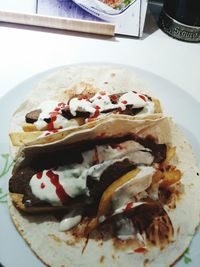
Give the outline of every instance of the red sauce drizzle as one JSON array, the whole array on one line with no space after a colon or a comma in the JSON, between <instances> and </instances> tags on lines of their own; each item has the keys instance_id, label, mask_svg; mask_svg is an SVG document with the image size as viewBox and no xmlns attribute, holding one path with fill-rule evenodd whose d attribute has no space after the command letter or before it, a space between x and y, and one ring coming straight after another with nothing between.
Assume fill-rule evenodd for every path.
<instances>
[{"instance_id":1,"label":"red sauce drizzle","mask_svg":"<svg viewBox=\"0 0 200 267\"><path fill-rule=\"evenodd\" d=\"M49 123L48 124L47 129L50 131L54 130L54 120L55 122L56 118L51 118L51 122Z\"/></svg>"},{"instance_id":2,"label":"red sauce drizzle","mask_svg":"<svg viewBox=\"0 0 200 267\"><path fill-rule=\"evenodd\" d=\"M119 144L110 144L110 146L114 149L118 149L122 150L124 148Z\"/></svg>"},{"instance_id":3,"label":"red sauce drizzle","mask_svg":"<svg viewBox=\"0 0 200 267\"><path fill-rule=\"evenodd\" d=\"M99 158L97 148L95 147L94 151L93 160L92 158L93 164L98 164L99 162Z\"/></svg>"},{"instance_id":4,"label":"red sauce drizzle","mask_svg":"<svg viewBox=\"0 0 200 267\"><path fill-rule=\"evenodd\" d=\"M56 119L55 115L51 115L50 113L51 122L49 124L48 122L47 128L49 131L54 130L54 122Z\"/></svg>"},{"instance_id":5,"label":"red sauce drizzle","mask_svg":"<svg viewBox=\"0 0 200 267\"><path fill-rule=\"evenodd\" d=\"M117 98L116 95L110 95L109 98L110 96L110 100L114 101L112 102L117 102Z\"/></svg>"},{"instance_id":6,"label":"red sauce drizzle","mask_svg":"<svg viewBox=\"0 0 200 267\"><path fill-rule=\"evenodd\" d=\"M87 121L90 122L94 121L96 119L92 117L90 119L89 117Z\"/></svg>"},{"instance_id":7,"label":"red sauce drizzle","mask_svg":"<svg viewBox=\"0 0 200 267\"><path fill-rule=\"evenodd\" d=\"M54 174L52 170L48 170L46 174L50 179L50 182L54 185L56 189L56 193L62 204L64 204L68 201L69 197L69 195L67 194L63 188L63 187L59 182L59 175L55 174Z\"/></svg>"},{"instance_id":8,"label":"red sauce drizzle","mask_svg":"<svg viewBox=\"0 0 200 267\"><path fill-rule=\"evenodd\" d=\"M100 113L99 109L96 109L94 115L91 117L96 118L98 117Z\"/></svg>"},{"instance_id":9,"label":"red sauce drizzle","mask_svg":"<svg viewBox=\"0 0 200 267\"><path fill-rule=\"evenodd\" d=\"M139 248L132 250L136 253L146 253L148 250L147 249L143 247L139 247Z\"/></svg>"},{"instance_id":10,"label":"red sauce drizzle","mask_svg":"<svg viewBox=\"0 0 200 267\"><path fill-rule=\"evenodd\" d=\"M126 102L128 101L124 100L122 101L121 102L121 103L126 104L128 103Z\"/></svg>"},{"instance_id":11,"label":"red sauce drizzle","mask_svg":"<svg viewBox=\"0 0 200 267\"><path fill-rule=\"evenodd\" d=\"M42 174L44 174L42 172L38 172L36 175L37 178L40 179L42 178Z\"/></svg>"},{"instance_id":12,"label":"red sauce drizzle","mask_svg":"<svg viewBox=\"0 0 200 267\"><path fill-rule=\"evenodd\" d=\"M41 189L44 189L45 188L45 184L43 183L41 183Z\"/></svg>"},{"instance_id":13,"label":"red sauce drizzle","mask_svg":"<svg viewBox=\"0 0 200 267\"><path fill-rule=\"evenodd\" d=\"M133 208L134 205L133 202L129 202L129 204L128 202L124 210L125 211L126 211L132 208Z\"/></svg>"},{"instance_id":14,"label":"red sauce drizzle","mask_svg":"<svg viewBox=\"0 0 200 267\"><path fill-rule=\"evenodd\" d=\"M50 123L48 123L47 127L48 131L55 131L54 124L55 120L56 122L57 116L59 113L62 107L63 108L67 109L69 108L68 104L67 107L64 102L60 102L57 107L55 107L54 111L50 112L50 119L51 119ZM62 129L62 126L60 126L59 129ZM45 135L50 135L48 134L47 134Z\"/></svg>"},{"instance_id":15,"label":"red sauce drizzle","mask_svg":"<svg viewBox=\"0 0 200 267\"><path fill-rule=\"evenodd\" d=\"M146 100L145 96L141 95L139 95L140 98L146 102Z\"/></svg>"},{"instance_id":16,"label":"red sauce drizzle","mask_svg":"<svg viewBox=\"0 0 200 267\"><path fill-rule=\"evenodd\" d=\"M53 133L55 133L59 131L56 129L52 129L54 130L50 130L45 133L45 136L47 136ZM61 126L57 129L62 129L64 127Z\"/></svg>"},{"instance_id":17,"label":"red sauce drizzle","mask_svg":"<svg viewBox=\"0 0 200 267\"><path fill-rule=\"evenodd\" d=\"M104 133L103 131L100 135L100 137L105 137L106 135L105 131Z\"/></svg>"},{"instance_id":18,"label":"red sauce drizzle","mask_svg":"<svg viewBox=\"0 0 200 267\"><path fill-rule=\"evenodd\" d=\"M91 122L92 121L99 116L100 112L100 108L97 104L95 107L95 112L92 117L88 118L88 122Z\"/></svg>"}]
</instances>

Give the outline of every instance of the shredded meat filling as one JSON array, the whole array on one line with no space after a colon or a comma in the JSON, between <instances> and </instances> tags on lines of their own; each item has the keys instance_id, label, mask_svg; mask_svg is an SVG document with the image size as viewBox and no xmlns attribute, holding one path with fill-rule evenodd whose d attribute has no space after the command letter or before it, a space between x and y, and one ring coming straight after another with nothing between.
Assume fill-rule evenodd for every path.
<instances>
[{"instance_id":1,"label":"shredded meat filling","mask_svg":"<svg viewBox=\"0 0 200 267\"><path fill-rule=\"evenodd\" d=\"M172 241L174 232L172 224L170 219L163 207L161 206L159 202L153 201L151 201L147 204L146 204L139 206L135 208L132 215L131 216L134 226L139 232L141 234L145 234L148 241L153 245L159 246L161 248L167 244L168 243Z\"/></svg>"}]
</instances>

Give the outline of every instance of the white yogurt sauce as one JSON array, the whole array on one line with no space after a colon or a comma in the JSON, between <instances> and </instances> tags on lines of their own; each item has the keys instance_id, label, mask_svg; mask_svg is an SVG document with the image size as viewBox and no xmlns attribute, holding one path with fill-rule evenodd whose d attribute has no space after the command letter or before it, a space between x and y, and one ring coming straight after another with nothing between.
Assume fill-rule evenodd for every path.
<instances>
[{"instance_id":1,"label":"white yogurt sauce","mask_svg":"<svg viewBox=\"0 0 200 267\"><path fill-rule=\"evenodd\" d=\"M147 113L149 114L154 112L154 110L153 105L149 102L151 102L146 96L136 93L129 91L131 92L125 93L119 98L119 99L117 103L113 104L109 96L106 92L101 93L101 92L96 93L93 97L87 100L85 99L72 98L69 103L70 111L73 116L76 116L76 111L83 111L88 112L92 115L95 113L97 105L99 107L99 111L101 112L106 110L115 109L121 108L121 110L125 110L127 105L133 105L133 108L143 108L147 106L147 107L143 113Z\"/></svg>"},{"instance_id":2,"label":"white yogurt sauce","mask_svg":"<svg viewBox=\"0 0 200 267\"><path fill-rule=\"evenodd\" d=\"M126 105L133 105L133 108L138 108L145 107L147 102L147 96L146 98L143 94L142 96L143 98L140 97L139 94L135 93L131 91L123 95L119 98L119 103L123 103L121 102L125 101L127 102Z\"/></svg>"},{"instance_id":3,"label":"white yogurt sauce","mask_svg":"<svg viewBox=\"0 0 200 267\"><path fill-rule=\"evenodd\" d=\"M143 109L138 113L137 112L137 116L149 115L154 113L154 103L152 102L147 102Z\"/></svg>"},{"instance_id":4,"label":"white yogurt sauce","mask_svg":"<svg viewBox=\"0 0 200 267\"><path fill-rule=\"evenodd\" d=\"M47 171L48 170L44 170L42 175L41 179L38 179L36 174L31 179L29 184L31 188L33 194L41 200L52 204L53 205L62 205L62 204L56 193L55 188L55 187L50 181L49 177L46 175ZM44 186L42 189L42 185L44 185Z\"/></svg>"},{"instance_id":5,"label":"white yogurt sauce","mask_svg":"<svg viewBox=\"0 0 200 267\"><path fill-rule=\"evenodd\" d=\"M117 159L125 157L130 159L134 159L134 163L149 164L149 165L153 162L153 158L150 152L151 152L148 148L144 148L143 146L136 142L132 140L129 140L119 144L114 150L110 145L98 146L97 147L99 162L105 161L111 159Z\"/></svg>"},{"instance_id":6,"label":"white yogurt sauce","mask_svg":"<svg viewBox=\"0 0 200 267\"><path fill-rule=\"evenodd\" d=\"M71 229L78 224L79 224L82 218L82 217L81 213L77 210L73 210L71 211L63 217L62 221L60 222L59 229L61 231L66 231Z\"/></svg>"},{"instance_id":7,"label":"white yogurt sauce","mask_svg":"<svg viewBox=\"0 0 200 267\"><path fill-rule=\"evenodd\" d=\"M73 128L77 126L79 126L78 122L74 119L69 120L62 116L63 115L58 114L56 117L56 120L54 122L54 128L57 129L61 128L62 126L63 130L65 128Z\"/></svg>"},{"instance_id":8,"label":"white yogurt sauce","mask_svg":"<svg viewBox=\"0 0 200 267\"><path fill-rule=\"evenodd\" d=\"M88 112L92 114L96 113L95 112L95 108L93 108L90 102L84 99L79 100L78 98L72 98L69 103L69 105L70 111L73 116L76 116L76 111L81 111Z\"/></svg>"},{"instance_id":9,"label":"white yogurt sauce","mask_svg":"<svg viewBox=\"0 0 200 267\"><path fill-rule=\"evenodd\" d=\"M126 183L116 190L116 194L115 195L112 199L113 208L114 210L113 214L110 215L113 216L122 213L126 210L131 209L133 209L141 205L142 205L147 203L143 201L136 202L133 200L135 195L147 189L150 185L152 181L152 176L155 170L154 168L150 167L149 167L144 166L140 167L140 172L131 180ZM144 243L142 236L138 233L136 231L131 220L130 219L125 217L121 217L120 219L116 221L118 227L117 236L119 239L124 240L135 238L141 242ZM132 199L133 201L130 200Z\"/></svg>"},{"instance_id":10,"label":"white yogurt sauce","mask_svg":"<svg viewBox=\"0 0 200 267\"><path fill-rule=\"evenodd\" d=\"M136 202L128 201L130 202L126 203L121 207L115 210L114 211L111 215L110 217L114 216L114 215L122 213L127 209L127 210L130 209L134 209L134 208L144 204L147 202Z\"/></svg>"},{"instance_id":11,"label":"white yogurt sauce","mask_svg":"<svg viewBox=\"0 0 200 267\"><path fill-rule=\"evenodd\" d=\"M140 172L134 177L127 182L125 183L116 190L112 198L112 201L113 209L116 210L123 208L126 204L132 200L133 201L134 201L134 197L141 192L145 191L151 184L152 182L152 176L156 170L152 167L146 166L140 166Z\"/></svg>"},{"instance_id":12,"label":"white yogurt sauce","mask_svg":"<svg viewBox=\"0 0 200 267\"><path fill-rule=\"evenodd\" d=\"M140 145L136 145L136 142L132 141L127 141L120 144L120 149L113 148L108 145L96 146L96 151L95 149L87 151L82 154L83 158L83 162L80 164L72 164L65 166L60 167L55 170L52 170L53 174L58 175L59 179L59 183L63 188L66 193L72 198L74 198L80 195L88 195L88 189L86 185L87 177L90 176L94 179L99 180L102 174L106 169L117 161L121 161L127 158L127 159L135 161L135 157L137 153L141 153L140 163L146 162L145 157L150 157L147 155L151 155L151 163L153 159L152 155L148 152L138 151L138 149L144 150L144 147ZM61 205L61 201L57 195L55 186L51 183L50 179L47 175L48 170L44 170L39 180L35 174L30 181L30 186L33 194L41 200L47 201L53 205ZM153 169L150 167L145 167L147 170L141 168L141 172L136 176L136 182L141 176L148 175L148 170ZM95 158L97 153L98 161L94 166L94 156ZM44 185L42 188L42 183Z\"/></svg>"},{"instance_id":13,"label":"white yogurt sauce","mask_svg":"<svg viewBox=\"0 0 200 267\"><path fill-rule=\"evenodd\" d=\"M39 130L40 130L46 127L47 125L47 124L44 120L44 119L49 118L50 118L50 114L49 113L51 112L57 107L58 103L57 101L49 100L47 101L45 101L40 104L37 109L41 109L42 110L39 116L37 121L35 122L34 123L35 127Z\"/></svg>"},{"instance_id":14,"label":"white yogurt sauce","mask_svg":"<svg viewBox=\"0 0 200 267\"><path fill-rule=\"evenodd\" d=\"M151 101L145 96L138 93L131 92L125 93L119 98L117 103L113 104L111 100L109 95L105 92L99 92L89 99L80 99L77 97L72 98L69 103L69 109L72 115L76 116L77 111L88 112L93 116L98 109L100 113L95 116L100 117L107 115L101 112L107 110L111 110L120 108L121 110L125 110L127 105L131 105L135 108L144 108L140 113L136 114L140 116L147 114L146 115L154 113L154 105L152 101ZM42 110L36 122L34 122L35 127L39 130L44 130L47 126L47 122L44 121L44 119L50 118L50 112L54 111L56 107L58 107L59 102L51 100L47 100L40 104L37 108ZM71 125L70 120L62 116L61 110L57 113L56 119L53 123L54 125L54 129L65 128L79 125L75 120Z\"/></svg>"},{"instance_id":15,"label":"white yogurt sauce","mask_svg":"<svg viewBox=\"0 0 200 267\"><path fill-rule=\"evenodd\" d=\"M115 160L106 161L104 162L90 167L83 162L83 164L72 164L64 167L60 167L56 170L53 170L53 173L59 176L59 183L63 188L66 193L72 198L74 198L80 195L88 195L88 189L86 185L87 178L90 174L94 179L98 180L104 171L111 165L118 161L122 161L124 159L117 159ZM55 186L51 183L49 178L47 175L47 170L43 171L41 179L38 179L36 174L30 179L30 186L33 194L41 200L47 201L53 205L61 205L60 200L55 191ZM41 183L45 184L45 188L41 188Z\"/></svg>"},{"instance_id":16,"label":"white yogurt sauce","mask_svg":"<svg viewBox=\"0 0 200 267\"><path fill-rule=\"evenodd\" d=\"M93 108L94 107L97 106L101 107L100 108L101 113L103 111L112 109L116 109L120 107L123 111L126 107L126 106L120 102L116 104L114 104L112 103L110 98L108 94L106 94L106 93L102 95L101 93L96 93L95 96L90 99L92 103Z\"/></svg>"}]
</instances>

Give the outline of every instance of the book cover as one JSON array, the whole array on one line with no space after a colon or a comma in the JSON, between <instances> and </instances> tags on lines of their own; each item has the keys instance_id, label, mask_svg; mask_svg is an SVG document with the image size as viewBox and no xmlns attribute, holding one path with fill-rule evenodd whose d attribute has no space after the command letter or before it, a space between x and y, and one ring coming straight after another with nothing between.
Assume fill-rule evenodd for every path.
<instances>
[{"instance_id":1,"label":"book cover","mask_svg":"<svg viewBox=\"0 0 200 267\"><path fill-rule=\"evenodd\" d=\"M142 34L146 12L147 6L147 0L37 0L37 13L42 15L62 17L92 21L103 22L109 22L114 23L116 28L115 33L120 34L134 36L141 36Z\"/></svg>"}]
</instances>

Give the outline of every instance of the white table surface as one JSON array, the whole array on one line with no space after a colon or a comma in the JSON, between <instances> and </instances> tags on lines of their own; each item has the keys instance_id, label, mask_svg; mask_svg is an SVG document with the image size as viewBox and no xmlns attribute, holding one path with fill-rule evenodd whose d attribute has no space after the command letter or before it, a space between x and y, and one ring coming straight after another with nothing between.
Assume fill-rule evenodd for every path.
<instances>
[{"instance_id":1,"label":"white table surface","mask_svg":"<svg viewBox=\"0 0 200 267\"><path fill-rule=\"evenodd\" d=\"M200 44L188 43L182 42L171 38L166 35L154 25L150 27L147 22L146 28L156 28L153 33L145 33L143 38L139 39L126 37L103 37L63 31L47 30L40 28L0 23L0 98L13 87L25 79L35 74L44 70L62 65L86 62L104 62L126 64L150 71L176 84L200 101ZM8 0L5 8L13 6L14 0ZM0 8L4 8L3 1L0 1ZM33 3L32 6L26 7L26 11L34 7ZM27 1L22 0L21 4Z\"/></svg>"}]
</instances>

